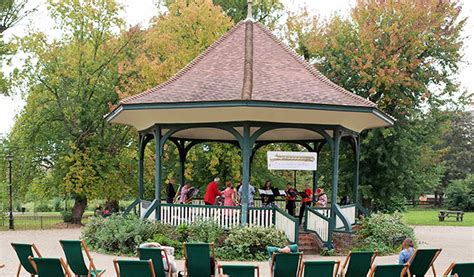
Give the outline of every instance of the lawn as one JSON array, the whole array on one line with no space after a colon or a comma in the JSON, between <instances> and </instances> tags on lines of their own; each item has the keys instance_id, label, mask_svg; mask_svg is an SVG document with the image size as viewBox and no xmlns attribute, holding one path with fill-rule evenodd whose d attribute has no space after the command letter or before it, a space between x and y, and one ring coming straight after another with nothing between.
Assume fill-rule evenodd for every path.
<instances>
[{"instance_id":1,"label":"lawn","mask_svg":"<svg viewBox=\"0 0 474 277\"><path fill-rule=\"evenodd\" d=\"M14 224L15 230L22 230L45 229L64 228L68 227L68 224L63 223L62 215L58 212L39 212L35 214L31 213L14 213ZM4 213L0 218L0 231L8 230L9 221L8 214ZM86 217L92 215L94 212L86 212L85 215ZM83 223L87 222L87 218L83 218Z\"/></svg>"},{"instance_id":2,"label":"lawn","mask_svg":"<svg viewBox=\"0 0 474 277\"><path fill-rule=\"evenodd\" d=\"M440 222L438 218L438 213L442 208L437 209L421 208L408 208L407 212L404 213L406 221L409 225L418 225L441 226L474 226L474 212L465 212L463 222L456 222L456 218L448 218L444 221Z\"/></svg>"}]
</instances>

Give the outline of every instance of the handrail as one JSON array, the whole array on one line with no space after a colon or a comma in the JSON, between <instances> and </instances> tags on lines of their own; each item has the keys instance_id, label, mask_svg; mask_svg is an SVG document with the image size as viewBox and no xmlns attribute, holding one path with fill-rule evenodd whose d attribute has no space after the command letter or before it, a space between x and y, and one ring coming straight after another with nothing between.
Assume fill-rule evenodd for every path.
<instances>
[{"instance_id":1,"label":"handrail","mask_svg":"<svg viewBox=\"0 0 474 277\"><path fill-rule=\"evenodd\" d=\"M306 209L311 212L316 214L318 216L324 219L325 220L329 221L330 219L330 218L322 214L317 212L317 210L328 210L331 208L323 207L307 207Z\"/></svg>"},{"instance_id":2,"label":"handrail","mask_svg":"<svg viewBox=\"0 0 474 277\"><path fill-rule=\"evenodd\" d=\"M145 219L146 219L150 216L160 203L159 202L157 199L154 199L151 203L149 207L147 208L143 217Z\"/></svg>"},{"instance_id":3,"label":"handrail","mask_svg":"<svg viewBox=\"0 0 474 277\"><path fill-rule=\"evenodd\" d=\"M339 217L343 224L346 232L352 232L352 226L349 221L345 214L343 212L342 214L341 208L339 205L335 204L335 209L336 217ZM337 221L337 218L336 219Z\"/></svg>"},{"instance_id":4,"label":"handrail","mask_svg":"<svg viewBox=\"0 0 474 277\"><path fill-rule=\"evenodd\" d=\"M137 205L141 203L141 199L138 198L136 199L124 210L123 215L128 215L133 208Z\"/></svg>"},{"instance_id":5,"label":"handrail","mask_svg":"<svg viewBox=\"0 0 474 277\"><path fill-rule=\"evenodd\" d=\"M224 206L210 205L206 205L188 204L178 204L162 203L161 206L176 207L191 207L204 208L208 208L227 209L239 209L242 207L238 206Z\"/></svg>"},{"instance_id":6,"label":"handrail","mask_svg":"<svg viewBox=\"0 0 474 277\"><path fill-rule=\"evenodd\" d=\"M294 237L294 241L289 241L292 243L293 243L297 244L299 240L299 222L296 218L285 211L275 206L274 208L275 212L275 213L279 213L286 217L288 219L292 221L294 225L294 234L293 232ZM275 220L274 224L276 227L276 217L275 215L274 220Z\"/></svg>"},{"instance_id":7,"label":"handrail","mask_svg":"<svg viewBox=\"0 0 474 277\"><path fill-rule=\"evenodd\" d=\"M316 210L321 209L325 209L323 208L308 207L305 212L305 220L304 229L305 231L315 233L323 243L328 243L328 239L327 237L328 235L330 218L325 216ZM324 229L322 229L322 233L320 234L316 228L314 230L309 228L308 225L311 224L316 224L316 222L309 222L309 213L310 213L318 217L322 220L326 222L326 226L319 226ZM318 226L314 226L312 227L316 227ZM326 230L325 232L323 231Z\"/></svg>"}]
</instances>

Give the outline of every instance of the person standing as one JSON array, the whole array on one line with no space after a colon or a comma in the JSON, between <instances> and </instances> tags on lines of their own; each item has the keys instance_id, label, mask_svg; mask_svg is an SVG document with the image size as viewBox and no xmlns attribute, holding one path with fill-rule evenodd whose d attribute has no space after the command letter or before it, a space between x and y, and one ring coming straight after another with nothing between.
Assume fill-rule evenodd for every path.
<instances>
[{"instance_id":1,"label":"person standing","mask_svg":"<svg viewBox=\"0 0 474 277\"><path fill-rule=\"evenodd\" d=\"M215 205L216 200L216 196L217 197L221 195L221 193L218 188L218 185L220 181L220 179L219 177L215 177L213 181L209 183L208 183L205 194L204 199L205 206L206 205Z\"/></svg>"},{"instance_id":2,"label":"person standing","mask_svg":"<svg viewBox=\"0 0 474 277\"><path fill-rule=\"evenodd\" d=\"M310 206L311 205L312 197L313 193L309 185L310 184L305 184L305 188L302 194L301 195L302 197L300 210L299 215L299 219L300 225L302 224L302 220L305 212L306 206Z\"/></svg>"},{"instance_id":3,"label":"person standing","mask_svg":"<svg viewBox=\"0 0 474 277\"><path fill-rule=\"evenodd\" d=\"M287 183L287 186L285 192L286 208L288 212L291 216L295 216L295 203L297 195L297 191L291 185L291 183Z\"/></svg>"},{"instance_id":4,"label":"person standing","mask_svg":"<svg viewBox=\"0 0 474 277\"><path fill-rule=\"evenodd\" d=\"M183 204L187 204L191 202L192 200L192 194L194 190L195 189L191 186L190 182L186 182L184 186L181 188L180 197L180 203Z\"/></svg>"},{"instance_id":5,"label":"person standing","mask_svg":"<svg viewBox=\"0 0 474 277\"><path fill-rule=\"evenodd\" d=\"M224 198L224 206L235 206L235 202L236 198L235 194L236 194L231 181L226 181L225 186L226 184L226 188L222 191L222 195Z\"/></svg>"},{"instance_id":6,"label":"person standing","mask_svg":"<svg viewBox=\"0 0 474 277\"><path fill-rule=\"evenodd\" d=\"M248 207L253 207L254 205L254 197L256 192L254 186L252 186L250 182L252 181L250 177L250 180L248 190L249 195L248 196ZM241 182L237 190L240 198L240 202L239 200L240 204L243 197L243 187Z\"/></svg>"},{"instance_id":7,"label":"person standing","mask_svg":"<svg viewBox=\"0 0 474 277\"><path fill-rule=\"evenodd\" d=\"M262 197L262 203L264 207L273 207L275 204L275 199L274 190L272 184L270 180L267 180L264 185L262 189L270 194L263 194Z\"/></svg>"},{"instance_id":8,"label":"person standing","mask_svg":"<svg viewBox=\"0 0 474 277\"><path fill-rule=\"evenodd\" d=\"M171 204L174 202L174 199L176 195L176 191L174 187L176 183L176 179L175 178L171 178L166 185L166 203Z\"/></svg>"},{"instance_id":9,"label":"person standing","mask_svg":"<svg viewBox=\"0 0 474 277\"><path fill-rule=\"evenodd\" d=\"M323 188L318 188L316 192L317 198L317 202L315 204L316 206L321 207L327 207L327 202L328 202L326 193L325 192Z\"/></svg>"}]
</instances>

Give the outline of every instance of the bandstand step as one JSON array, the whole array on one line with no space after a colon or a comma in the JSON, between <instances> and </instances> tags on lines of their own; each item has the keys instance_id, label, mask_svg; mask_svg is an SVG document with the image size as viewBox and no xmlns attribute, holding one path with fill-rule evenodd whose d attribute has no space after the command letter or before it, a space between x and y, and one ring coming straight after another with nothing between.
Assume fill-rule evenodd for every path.
<instances>
[{"instance_id":1,"label":"bandstand step","mask_svg":"<svg viewBox=\"0 0 474 277\"><path fill-rule=\"evenodd\" d=\"M321 247L316 236L316 235L310 233L300 232L299 235L299 243L298 243L300 251L301 251L306 254L319 254L320 252Z\"/></svg>"}]
</instances>

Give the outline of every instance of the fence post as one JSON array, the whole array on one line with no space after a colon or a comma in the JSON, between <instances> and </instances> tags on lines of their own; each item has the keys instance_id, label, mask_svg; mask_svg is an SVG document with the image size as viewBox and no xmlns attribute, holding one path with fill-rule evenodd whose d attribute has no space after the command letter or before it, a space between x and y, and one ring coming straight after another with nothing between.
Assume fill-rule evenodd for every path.
<instances>
[{"instance_id":1,"label":"fence post","mask_svg":"<svg viewBox=\"0 0 474 277\"><path fill-rule=\"evenodd\" d=\"M40 216L40 229L43 229L43 216Z\"/></svg>"}]
</instances>

